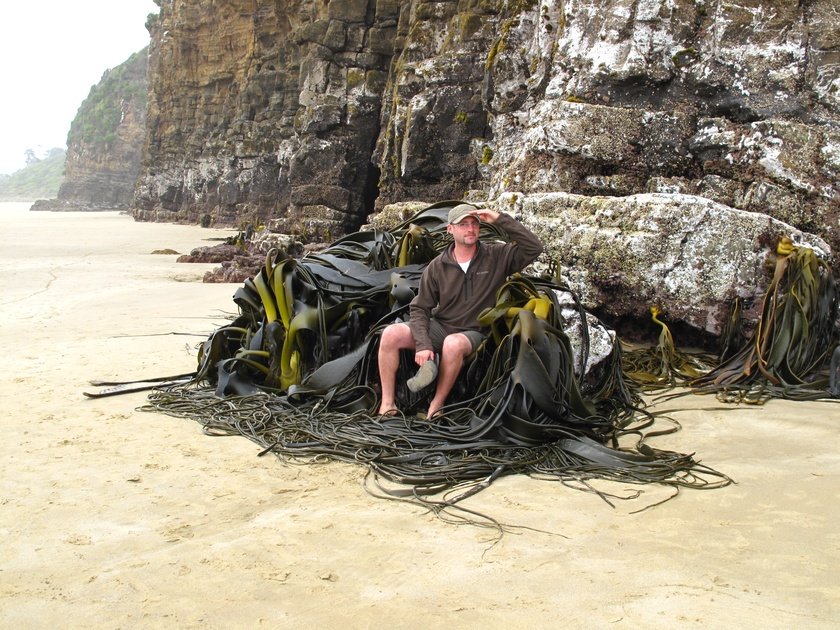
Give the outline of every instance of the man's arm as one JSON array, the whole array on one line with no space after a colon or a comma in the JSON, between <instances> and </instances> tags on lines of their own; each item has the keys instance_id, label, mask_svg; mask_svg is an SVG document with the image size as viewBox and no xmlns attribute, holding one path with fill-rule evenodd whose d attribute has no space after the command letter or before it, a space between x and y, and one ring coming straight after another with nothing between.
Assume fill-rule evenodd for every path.
<instances>
[{"instance_id":1,"label":"man's arm","mask_svg":"<svg viewBox=\"0 0 840 630\"><path fill-rule=\"evenodd\" d=\"M410 316L409 324L415 343L416 352L426 351L433 352L433 348L429 334L431 311L437 304L437 293L429 269L431 265L426 268L422 274L417 294L410 304L409 312Z\"/></svg>"},{"instance_id":2,"label":"man's arm","mask_svg":"<svg viewBox=\"0 0 840 630\"><path fill-rule=\"evenodd\" d=\"M509 215L485 209L480 209L470 213L486 223L495 223L507 233L512 243L515 243L507 273L519 272L537 259L544 249L541 240L526 227Z\"/></svg>"}]
</instances>

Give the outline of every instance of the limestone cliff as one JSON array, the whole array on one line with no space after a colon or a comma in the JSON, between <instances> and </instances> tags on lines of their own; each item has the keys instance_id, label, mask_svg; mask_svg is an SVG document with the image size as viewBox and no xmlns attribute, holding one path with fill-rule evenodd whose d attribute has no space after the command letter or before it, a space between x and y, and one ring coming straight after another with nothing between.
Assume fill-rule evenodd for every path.
<instances>
[{"instance_id":1,"label":"limestone cliff","mask_svg":"<svg viewBox=\"0 0 840 630\"><path fill-rule=\"evenodd\" d=\"M151 24L150 93L144 167L137 185L134 211L137 219L229 224L251 222L316 240L328 240L362 225L368 215L398 202L467 198L516 209L544 237L549 254L574 277L586 302L614 318L643 317L652 299L669 304L670 316L717 335L728 301L737 295L755 302L763 265L775 237L802 232L815 234L822 250L840 252L840 38L836 0L289 0L159 0L160 14ZM696 258L701 250L707 258L720 251L755 268L749 275ZM746 226L743 238L732 241L732 225ZM644 257L623 256L620 247L635 247ZM704 239L727 238L730 242L696 245ZM706 287L699 307L693 287ZM575 224L548 215L575 216ZM580 252L588 243L599 251ZM660 276L644 275L644 265Z\"/></svg>"},{"instance_id":2,"label":"limestone cliff","mask_svg":"<svg viewBox=\"0 0 840 630\"><path fill-rule=\"evenodd\" d=\"M379 172L369 159L379 131L380 99L385 87L399 6L397 2L357 0L267 2L263 1L161 0L160 18L151 26L152 42L149 123L146 148L147 165L139 181L136 216L140 219L235 222L241 219L287 219L287 230L305 230L321 238L337 235L360 224L375 200Z\"/></svg>"},{"instance_id":3,"label":"limestone cliff","mask_svg":"<svg viewBox=\"0 0 840 630\"><path fill-rule=\"evenodd\" d=\"M146 119L148 51L144 50L134 54L122 64L105 72L100 82L92 87L88 96L79 108L68 135L65 163L65 175L56 199L37 202L34 210L82 210L127 209L133 204L134 186L140 170Z\"/></svg>"},{"instance_id":4,"label":"limestone cliff","mask_svg":"<svg viewBox=\"0 0 840 630\"><path fill-rule=\"evenodd\" d=\"M560 191L590 195L620 196L645 192L695 193L736 208L763 212L824 236L837 248L840 243L840 62L836 3L832 0L779 1L611 0L516 0L475 2L414 2L404 5L395 59L386 96L378 155L383 174L379 204L406 196L435 197L445 182L451 197L473 186L487 199L512 190L528 193Z\"/></svg>"},{"instance_id":5,"label":"limestone cliff","mask_svg":"<svg viewBox=\"0 0 840 630\"><path fill-rule=\"evenodd\" d=\"M261 0L160 0L161 13L151 26L151 80L146 159L135 202L138 219L232 222L275 219L279 227L323 237L358 227L368 213L396 200L462 197L495 198L507 190L619 196L645 192L694 193L735 208L763 212L825 237L836 249L840 244L837 209L840 204L840 39L833 0L565 0L296 0L284 3Z\"/></svg>"}]
</instances>

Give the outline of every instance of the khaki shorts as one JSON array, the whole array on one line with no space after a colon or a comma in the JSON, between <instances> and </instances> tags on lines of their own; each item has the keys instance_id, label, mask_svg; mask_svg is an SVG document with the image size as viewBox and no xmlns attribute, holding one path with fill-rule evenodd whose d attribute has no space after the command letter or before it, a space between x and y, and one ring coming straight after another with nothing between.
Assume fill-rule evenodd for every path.
<instances>
[{"instance_id":1,"label":"khaki shorts","mask_svg":"<svg viewBox=\"0 0 840 630\"><path fill-rule=\"evenodd\" d=\"M429 336L436 353L440 353L442 348L443 342L447 333L441 324L433 318L430 321ZM484 339L486 335L480 331L470 330L458 331L467 337L471 344L472 351L475 351Z\"/></svg>"}]
</instances>

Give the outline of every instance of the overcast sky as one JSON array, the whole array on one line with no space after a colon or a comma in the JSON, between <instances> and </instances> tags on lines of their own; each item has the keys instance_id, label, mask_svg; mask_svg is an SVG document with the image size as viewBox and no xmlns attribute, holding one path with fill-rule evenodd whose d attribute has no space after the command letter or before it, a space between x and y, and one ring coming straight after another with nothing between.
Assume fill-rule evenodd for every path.
<instances>
[{"instance_id":1,"label":"overcast sky","mask_svg":"<svg viewBox=\"0 0 840 630\"><path fill-rule=\"evenodd\" d=\"M81 103L106 70L117 66L148 44L149 35L144 25L148 14L160 12L158 6L151 0L27 0L4 2L0 14L0 62L3 89L0 95L0 173L11 173L25 166L25 151L32 148L39 158L53 147L65 148L70 125Z\"/></svg>"}]
</instances>

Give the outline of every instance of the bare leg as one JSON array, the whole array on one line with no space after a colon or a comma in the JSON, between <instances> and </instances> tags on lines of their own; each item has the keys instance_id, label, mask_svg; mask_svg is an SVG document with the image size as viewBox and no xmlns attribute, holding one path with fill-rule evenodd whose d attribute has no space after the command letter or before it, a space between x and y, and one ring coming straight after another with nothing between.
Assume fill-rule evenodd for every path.
<instances>
[{"instance_id":1,"label":"bare leg","mask_svg":"<svg viewBox=\"0 0 840 630\"><path fill-rule=\"evenodd\" d=\"M444 406L446 399L459 375L465 359L473 349L469 340L464 334L454 333L444 339L435 394L428 407L427 418L431 419Z\"/></svg>"},{"instance_id":2,"label":"bare leg","mask_svg":"<svg viewBox=\"0 0 840 630\"><path fill-rule=\"evenodd\" d=\"M415 344L409 325L402 323L397 323L388 326L383 330L380 340L378 355L378 363L381 386L381 402L378 414L385 414L397 410L395 400L396 376L400 359L399 355L400 350L414 348Z\"/></svg>"}]
</instances>

